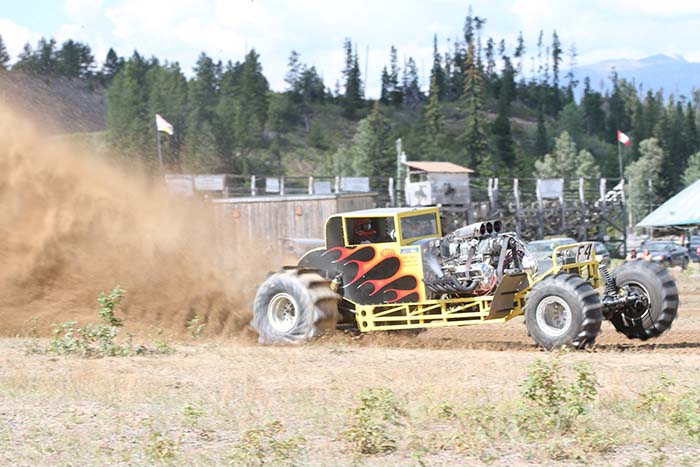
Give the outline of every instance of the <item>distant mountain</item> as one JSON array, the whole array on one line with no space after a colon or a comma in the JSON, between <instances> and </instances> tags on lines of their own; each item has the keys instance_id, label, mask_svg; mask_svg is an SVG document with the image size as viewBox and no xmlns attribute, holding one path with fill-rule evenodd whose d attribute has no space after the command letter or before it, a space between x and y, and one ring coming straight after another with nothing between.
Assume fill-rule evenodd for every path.
<instances>
[{"instance_id":1,"label":"distant mountain","mask_svg":"<svg viewBox=\"0 0 700 467\"><path fill-rule=\"evenodd\" d=\"M700 89L700 63L689 62L679 55L673 56L658 54L637 60L625 59L619 59L607 60L576 68L575 73L580 82L577 91L577 95L582 94L582 80L588 75L591 79L591 88L598 90L609 89L609 77L613 66L620 77L634 82L638 88L642 83L645 93L649 88L655 91L663 88L665 97L672 93L677 96L682 94L690 98L693 87Z\"/></svg>"}]
</instances>

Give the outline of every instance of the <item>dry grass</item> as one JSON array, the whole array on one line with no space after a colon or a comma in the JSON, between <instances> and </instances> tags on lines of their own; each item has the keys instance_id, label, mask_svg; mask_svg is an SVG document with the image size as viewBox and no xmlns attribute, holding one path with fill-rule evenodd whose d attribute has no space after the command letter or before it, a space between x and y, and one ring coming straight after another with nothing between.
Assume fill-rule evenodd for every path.
<instances>
[{"instance_id":1,"label":"dry grass","mask_svg":"<svg viewBox=\"0 0 700 467\"><path fill-rule=\"evenodd\" d=\"M26 354L21 339L0 340L0 463L18 465L226 465L237 451L240 455L243 433L280 421L282 428L263 449L280 449L285 441L303 439L293 460L300 465L570 465L691 465L700 453L697 442L678 427L662 422L666 414L644 414L638 407L641 396L654 386L661 371L676 381L676 389L688 386L700 387L700 354L574 353L560 357L565 369L577 362L589 362L600 382L600 395L590 415L583 418L573 432L531 437L517 429L516 416L522 404L518 384L527 376L528 368L537 358L552 359L552 355L539 352L500 352L484 350L394 349L378 346L358 346L351 340L295 347L263 347L230 342L204 342L196 345L180 344L173 356L90 359ZM387 455L366 456L356 453L342 435L350 420L349 410L358 405L358 392L371 387L389 388L405 413L399 426L389 426L399 449ZM262 460L276 460L269 451Z\"/></svg>"}]
</instances>

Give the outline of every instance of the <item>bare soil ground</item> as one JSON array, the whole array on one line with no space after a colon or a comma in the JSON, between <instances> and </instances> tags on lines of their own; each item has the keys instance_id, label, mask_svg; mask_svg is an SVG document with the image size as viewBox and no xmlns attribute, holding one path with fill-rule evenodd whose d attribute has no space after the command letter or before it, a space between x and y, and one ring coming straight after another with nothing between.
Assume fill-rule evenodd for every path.
<instances>
[{"instance_id":1,"label":"bare soil ground","mask_svg":"<svg viewBox=\"0 0 700 467\"><path fill-rule=\"evenodd\" d=\"M278 420L284 429L249 458L249 465L264 465L259 460L273 461L271 465L501 465L505 466L568 465L654 466L698 464L700 445L689 429L667 424L668 414L639 409L645 394L651 394L662 373L676 384L668 392L700 389L700 296L697 276L676 272L681 286L682 311L671 332L652 343L634 343L620 338L607 326L600 345L588 352L574 352L558 357L567 372L577 363L588 363L598 379L600 392L592 410L574 431L530 439L517 429L520 385L537 359L552 360L556 356L533 347L521 322L503 326L428 331L416 338L383 335L338 335L301 346L259 347L252 337L176 342L173 355L94 359L27 354L27 339L5 338L0 341L0 465L242 465L240 456L245 432ZM358 405L358 393L365 388L389 388L405 413L389 434L397 443L396 451L382 455L361 455L342 434L353 423L349 411ZM297 436L305 437L296 454L285 454L283 442ZM287 462L274 457L278 451L291 459ZM480 424L494 418L483 430Z\"/></svg>"},{"instance_id":2,"label":"bare soil ground","mask_svg":"<svg viewBox=\"0 0 700 467\"><path fill-rule=\"evenodd\" d=\"M671 351L675 353L700 353L700 269L694 264L686 271L680 271L678 267L671 270L678 283L681 303L678 317L674 322L672 330L656 339L644 342L628 340L625 336L618 333L610 323L604 321L601 335L597 338L595 351ZM534 350L534 345L528 335L521 317L503 325L435 329L420 335L419 340L431 346L441 346L522 350Z\"/></svg>"}]
</instances>

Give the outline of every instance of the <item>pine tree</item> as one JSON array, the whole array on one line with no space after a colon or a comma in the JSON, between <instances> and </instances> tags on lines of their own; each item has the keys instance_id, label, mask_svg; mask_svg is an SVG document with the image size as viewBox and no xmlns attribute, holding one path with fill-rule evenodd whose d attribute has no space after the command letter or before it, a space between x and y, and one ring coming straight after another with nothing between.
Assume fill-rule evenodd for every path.
<instances>
[{"instance_id":1,"label":"pine tree","mask_svg":"<svg viewBox=\"0 0 700 467\"><path fill-rule=\"evenodd\" d=\"M591 89L590 82L590 77L584 78L584 91L581 103L583 111L587 134L605 138L605 114L602 107L603 101L602 97L600 93Z\"/></svg>"},{"instance_id":2,"label":"pine tree","mask_svg":"<svg viewBox=\"0 0 700 467\"><path fill-rule=\"evenodd\" d=\"M658 140L654 138L650 138L640 142L640 158L626 167L625 175L629 182L629 193L628 202L632 215L633 223L639 222L641 219L657 206L660 199L659 192L660 186L658 182L664 160L665 159L664 152L660 146ZM648 187L651 179L651 189Z\"/></svg>"},{"instance_id":3,"label":"pine tree","mask_svg":"<svg viewBox=\"0 0 700 467\"><path fill-rule=\"evenodd\" d=\"M552 59L552 82L551 107L551 113L555 115L562 109L561 99L561 95L559 83L560 68L562 52L561 44L557 32L553 32L551 53Z\"/></svg>"},{"instance_id":4,"label":"pine tree","mask_svg":"<svg viewBox=\"0 0 700 467\"><path fill-rule=\"evenodd\" d=\"M578 145L582 144L585 131L585 122L582 110L575 102L568 102L559 114L558 125L560 132L565 130Z\"/></svg>"},{"instance_id":5,"label":"pine tree","mask_svg":"<svg viewBox=\"0 0 700 467\"><path fill-rule=\"evenodd\" d=\"M0 35L0 69L5 70L9 69L8 68L9 63L10 59L9 53L7 51L2 35Z\"/></svg>"},{"instance_id":6,"label":"pine tree","mask_svg":"<svg viewBox=\"0 0 700 467\"><path fill-rule=\"evenodd\" d=\"M391 85L390 76L387 70L386 65L382 70L381 79L381 83L380 102L386 105L390 104L391 98Z\"/></svg>"},{"instance_id":7,"label":"pine tree","mask_svg":"<svg viewBox=\"0 0 700 467\"><path fill-rule=\"evenodd\" d=\"M217 65L206 53L201 53L194 68L195 76L188 84L188 94L189 112L187 117L186 132L183 151L183 162L190 170L203 171L217 171L222 169L223 163L217 144L216 137L219 123L215 112L219 97L219 79Z\"/></svg>"},{"instance_id":8,"label":"pine tree","mask_svg":"<svg viewBox=\"0 0 700 467\"><path fill-rule=\"evenodd\" d=\"M613 70L610 76L611 86L611 94L608 100L608 112L607 125L605 139L610 142L616 141L618 130L628 130L630 126L630 121L626 111L625 104L620 83L617 72Z\"/></svg>"},{"instance_id":9,"label":"pine tree","mask_svg":"<svg viewBox=\"0 0 700 467\"><path fill-rule=\"evenodd\" d=\"M89 46L69 39L62 44L61 48L56 53L56 73L67 77L87 79L92 76L94 65L94 57Z\"/></svg>"},{"instance_id":10,"label":"pine tree","mask_svg":"<svg viewBox=\"0 0 700 467\"><path fill-rule=\"evenodd\" d=\"M123 68L124 64L124 59L118 56L114 49L110 48L107 54L101 71L107 85L111 84L112 81L119 71Z\"/></svg>"},{"instance_id":11,"label":"pine tree","mask_svg":"<svg viewBox=\"0 0 700 467\"><path fill-rule=\"evenodd\" d=\"M544 34L543 30L540 30L538 37L537 46L537 82L541 84L543 83L544 66L543 62L543 58Z\"/></svg>"},{"instance_id":12,"label":"pine tree","mask_svg":"<svg viewBox=\"0 0 700 467\"><path fill-rule=\"evenodd\" d=\"M30 43L25 43L22 50L18 56L16 61L12 68L13 71L19 71L25 73L33 74L39 72L39 65L38 56L34 52Z\"/></svg>"},{"instance_id":13,"label":"pine tree","mask_svg":"<svg viewBox=\"0 0 700 467\"><path fill-rule=\"evenodd\" d=\"M465 100L466 117L463 138L466 155L464 160L473 167L483 167L486 172L491 173L493 166L489 151L487 124L481 112L483 104L483 82L481 74L475 63L475 49L472 43L468 49L465 62L465 75L463 96Z\"/></svg>"},{"instance_id":14,"label":"pine tree","mask_svg":"<svg viewBox=\"0 0 700 467\"><path fill-rule=\"evenodd\" d=\"M412 57L410 57L404 67L403 82L402 88L404 93L403 100L404 105L411 109L416 109L423 99L423 95L420 89L417 65Z\"/></svg>"},{"instance_id":15,"label":"pine tree","mask_svg":"<svg viewBox=\"0 0 700 467\"><path fill-rule=\"evenodd\" d=\"M400 69L398 65L397 49L392 45L390 49L390 69L388 77L389 78L388 82L389 84L388 88L391 102L395 106L401 105L403 98L403 92L399 82Z\"/></svg>"},{"instance_id":16,"label":"pine tree","mask_svg":"<svg viewBox=\"0 0 700 467\"><path fill-rule=\"evenodd\" d=\"M346 38L344 43L345 59L345 66L343 70L343 74L345 81L345 93L343 97L344 116L351 119L355 118L357 112L362 106L363 101L361 75L360 76L359 60L357 52L353 53L352 43L349 38Z\"/></svg>"},{"instance_id":17,"label":"pine tree","mask_svg":"<svg viewBox=\"0 0 700 467\"><path fill-rule=\"evenodd\" d=\"M465 83L465 73L466 53L459 41L455 40L452 59L452 63L454 64L450 78L451 97L454 100L463 95Z\"/></svg>"},{"instance_id":18,"label":"pine tree","mask_svg":"<svg viewBox=\"0 0 700 467\"><path fill-rule=\"evenodd\" d=\"M695 116L695 111L689 101L686 105L685 118L684 132L687 149L686 150L688 154L694 153L700 149L700 137L696 123Z\"/></svg>"},{"instance_id":19,"label":"pine tree","mask_svg":"<svg viewBox=\"0 0 700 467\"><path fill-rule=\"evenodd\" d=\"M496 74L495 72L496 68L495 55L495 43L493 38L489 37L486 44L485 55L486 60L485 77L488 82L494 79Z\"/></svg>"},{"instance_id":20,"label":"pine tree","mask_svg":"<svg viewBox=\"0 0 700 467\"><path fill-rule=\"evenodd\" d=\"M510 122L511 106L514 90L514 72L510 60L506 57L505 64L502 75L498 104L498 111L497 116L493 124L494 148L494 157L492 174L498 173L501 169L515 166L515 154Z\"/></svg>"},{"instance_id":21,"label":"pine tree","mask_svg":"<svg viewBox=\"0 0 700 467\"><path fill-rule=\"evenodd\" d=\"M238 97L236 104L235 121L236 130L235 134L237 146L242 154L243 172L247 173L249 167L254 170L257 166L261 168L271 161L266 161L260 155L255 161L250 158L253 149L261 145L266 121L268 116L269 102L268 98L269 84L263 73L257 52L253 49L247 54L241 69L240 83Z\"/></svg>"},{"instance_id":22,"label":"pine tree","mask_svg":"<svg viewBox=\"0 0 700 467\"><path fill-rule=\"evenodd\" d=\"M518 35L516 48L514 52L514 58L518 60L516 71L517 75L520 76L521 81L524 81L523 68L523 61L526 53L526 49L523 36L521 30Z\"/></svg>"},{"instance_id":23,"label":"pine tree","mask_svg":"<svg viewBox=\"0 0 700 467\"><path fill-rule=\"evenodd\" d=\"M468 8L468 13L465 19L465 22L463 28L464 37L467 47L474 45L474 22L472 6L470 5ZM476 57L473 58L474 63L476 63Z\"/></svg>"},{"instance_id":24,"label":"pine tree","mask_svg":"<svg viewBox=\"0 0 700 467\"><path fill-rule=\"evenodd\" d=\"M663 109L662 104L662 99L660 95L656 95L649 89L640 107L643 109L640 118L640 125L634 128L639 134L640 142L645 139L655 136L658 138L658 134L656 132Z\"/></svg>"},{"instance_id":25,"label":"pine tree","mask_svg":"<svg viewBox=\"0 0 700 467\"><path fill-rule=\"evenodd\" d=\"M547 131L545 124L544 115L543 105L542 104L538 107L536 137L534 144L534 150L537 155L546 154L549 150L549 141Z\"/></svg>"},{"instance_id":26,"label":"pine tree","mask_svg":"<svg viewBox=\"0 0 700 467\"><path fill-rule=\"evenodd\" d=\"M221 82L219 88L219 98L216 109L216 113L221 126L220 142L225 166L231 173L242 173L246 170L242 155L238 150L236 138L238 131L236 126L237 122L238 101L239 97L242 71L243 65L239 62L233 63L228 60L221 77Z\"/></svg>"},{"instance_id":27,"label":"pine tree","mask_svg":"<svg viewBox=\"0 0 700 467\"><path fill-rule=\"evenodd\" d=\"M432 65L430 81L431 85L431 94L433 91L433 83L434 81L438 97L441 101L445 98L446 86L446 81L445 72L442 66L442 59L437 47L437 35L434 35L433 48L433 65Z\"/></svg>"},{"instance_id":28,"label":"pine tree","mask_svg":"<svg viewBox=\"0 0 700 467\"><path fill-rule=\"evenodd\" d=\"M425 131L425 137L422 151L428 159L437 160L441 158L444 133L444 118L441 107L439 94L440 90L436 75L432 76L428 102L424 109Z\"/></svg>"},{"instance_id":29,"label":"pine tree","mask_svg":"<svg viewBox=\"0 0 700 467\"><path fill-rule=\"evenodd\" d=\"M700 179L700 152L697 152L689 157L687 167L683 174L682 178L683 186L684 188L694 183Z\"/></svg>"},{"instance_id":30,"label":"pine tree","mask_svg":"<svg viewBox=\"0 0 700 467\"><path fill-rule=\"evenodd\" d=\"M484 18L476 16L474 19L474 24L476 32L476 58L475 62L478 69L483 73L482 49L481 36L481 32L487 20Z\"/></svg>"},{"instance_id":31,"label":"pine tree","mask_svg":"<svg viewBox=\"0 0 700 467\"><path fill-rule=\"evenodd\" d=\"M47 77L52 75L55 73L58 60L57 58L56 43L55 39L52 38L48 40L42 37L39 41L35 52L38 60L38 68L37 73Z\"/></svg>"},{"instance_id":32,"label":"pine tree","mask_svg":"<svg viewBox=\"0 0 700 467\"><path fill-rule=\"evenodd\" d=\"M571 44L569 51L569 68L566 74L567 83L566 90L566 94L565 99L567 103L575 102L574 91L578 84L578 80L575 79L575 70L577 62L577 58L578 54L575 44Z\"/></svg>"},{"instance_id":33,"label":"pine tree","mask_svg":"<svg viewBox=\"0 0 700 467\"><path fill-rule=\"evenodd\" d=\"M146 77L149 67L148 63L135 51L131 58L126 62L124 67L115 77L112 85L107 92L107 105L108 138L116 153L128 159L143 161L146 165L155 166L157 158L155 154L155 123L148 111L148 83Z\"/></svg>"},{"instance_id":34,"label":"pine tree","mask_svg":"<svg viewBox=\"0 0 700 467\"><path fill-rule=\"evenodd\" d=\"M293 49L289 56L287 71L285 75L284 80L287 85L287 91L300 97L299 86L300 80L305 67L300 61L300 54Z\"/></svg>"}]
</instances>

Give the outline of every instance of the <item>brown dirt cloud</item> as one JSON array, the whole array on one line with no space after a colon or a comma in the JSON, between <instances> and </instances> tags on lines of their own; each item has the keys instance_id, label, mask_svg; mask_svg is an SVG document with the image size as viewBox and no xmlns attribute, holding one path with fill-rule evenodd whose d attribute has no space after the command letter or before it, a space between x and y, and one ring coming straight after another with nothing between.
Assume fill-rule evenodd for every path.
<instances>
[{"instance_id":1,"label":"brown dirt cloud","mask_svg":"<svg viewBox=\"0 0 700 467\"><path fill-rule=\"evenodd\" d=\"M129 331L140 333L152 327L161 327L176 335L184 332L186 320L198 315L207 322L207 332L213 335L230 335L243 329L249 320L249 312L254 286L268 269L252 258L254 247L246 246L251 256L238 258L241 267L224 272L216 267L220 241L235 242L235 237L223 239L215 232L211 205L172 197L137 169L122 167L46 138L29 123L16 117L7 108L0 108L0 336L25 333L32 318L38 318L43 331L50 324L70 320L89 321L95 319L97 294L118 284L128 291L123 310Z\"/></svg>"}]
</instances>

